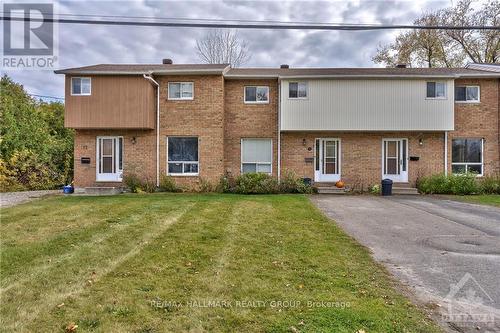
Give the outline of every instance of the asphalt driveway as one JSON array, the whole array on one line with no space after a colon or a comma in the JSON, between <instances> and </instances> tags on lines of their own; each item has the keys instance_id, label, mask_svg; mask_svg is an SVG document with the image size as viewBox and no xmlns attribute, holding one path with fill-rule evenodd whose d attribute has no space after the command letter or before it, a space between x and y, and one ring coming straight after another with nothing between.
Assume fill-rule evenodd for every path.
<instances>
[{"instance_id":1,"label":"asphalt driveway","mask_svg":"<svg viewBox=\"0 0 500 333\"><path fill-rule=\"evenodd\" d=\"M500 332L500 209L492 207L459 202L434 197L412 196L395 196L388 198L369 196L316 195L311 197L313 202L348 233L372 251L375 259L385 264L398 279L410 287L419 301L432 307L439 314L438 318L449 330L463 332Z\"/></svg>"}]
</instances>

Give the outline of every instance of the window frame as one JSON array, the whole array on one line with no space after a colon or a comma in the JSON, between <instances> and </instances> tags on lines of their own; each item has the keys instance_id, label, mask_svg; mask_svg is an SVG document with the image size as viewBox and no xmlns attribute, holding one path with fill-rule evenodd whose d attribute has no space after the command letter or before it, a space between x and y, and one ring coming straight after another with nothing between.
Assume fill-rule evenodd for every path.
<instances>
[{"instance_id":1,"label":"window frame","mask_svg":"<svg viewBox=\"0 0 500 333\"><path fill-rule=\"evenodd\" d=\"M184 177L195 176L199 176L200 172L200 141L198 136L177 136L173 135L175 136L167 136L166 139L166 174L170 176L176 176ZM196 138L197 140L197 150L198 160L196 161L169 161L169 155L168 151L169 147L169 138ZM169 172L169 163L181 163L183 172L181 173L176 173L178 172L173 173ZM197 168L198 172L194 173L193 172L185 173L184 170L184 164L195 164L199 167Z\"/></svg>"},{"instance_id":2,"label":"window frame","mask_svg":"<svg viewBox=\"0 0 500 333\"><path fill-rule=\"evenodd\" d=\"M92 87L92 78L90 77L83 77L77 76L79 77L71 77L70 84L70 95L73 96L89 96L91 95ZM80 79L80 80L84 79L88 79L89 81L89 93L82 93L82 86L80 81L80 93L74 93L73 90L73 83L74 79Z\"/></svg>"},{"instance_id":3,"label":"window frame","mask_svg":"<svg viewBox=\"0 0 500 333\"><path fill-rule=\"evenodd\" d=\"M475 104L480 103L480 85L459 85L454 87L457 88L465 88L466 90L465 94L466 98L466 100L456 100L456 98L454 95L455 101L454 99L455 103L466 104ZM476 100L467 100L467 88L471 88L473 87L477 87L478 89L478 99ZM455 94L456 96L456 91Z\"/></svg>"},{"instance_id":4,"label":"window frame","mask_svg":"<svg viewBox=\"0 0 500 333\"><path fill-rule=\"evenodd\" d=\"M465 171L467 174L469 166L470 165L481 165L481 173L476 175L476 177L480 177L484 176L484 139L482 138L466 137L456 137L458 138L453 138L451 144L452 144L451 151L451 170L452 174L459 175L464 174L462 173L454 173L453 171L453 167L454 165L461 166L465 166ZM480 140L481 144L481 162L453 162L453 140Z\"/></svg>"},{"instance_id":5,"label":"window frame","mask_svg":"<svg viewBox=\"0 0 500 333\"><path fill-rule=\"evenodd\" d=\"M425 95L427 100L447 100L448 98L448 93L447 91L448 85L446 81L442 81L437 80L433 81L426 81L425 90ZM444 85L444 96L440 97L434 96L436 97L431 97L427 96L427 86L429 83L442 84Z\"/></svg>"},{"instance_id":6,"label":"window frame","mask_svg":"<svg viewBox=\"0 0 500 333\"><path fill-rule=\"evenodd\" d=\"M270 102L270 88L271 87L262 85L263 86L255 85L246 85L248 86L244 86L244 104L269 104ZM246 89L248 88L256 88L256 90L259 88L266 88L267 90L267 100L265 101L257 101L259 100L251 101L247 101L246 98Z\"/></svg>"},{"instance_id":7,"label":"window frame","mask_svg":"<svg viewBox=\"0 0 500 333\"><path fill-rule=\"evenodd\" d=\"M194 100L194 82L192 81L174 81L172 82L168 82L167 85L167 100L179 101L182 100ZM179 90L180 92L180 97L178 98L174 97L170 97L170 85L172 84L179 84L180 86ZM182 88L182 84L190 84L192 88L191 95L191 97L182 97L182 92L183 94Z\"/></svg>"},{"instance_id":8,"label":"window frame","mask_svg":"<svg viewBox=\"0 0 500 333\"><path fill-rule=\"evenodd\" d=\"M243 164L255 164L256 168L256 173L259 173L257 170L257 166L260 165L270 165L270 172L260 172L260 173L264 173L270 175L274 174L273 173L273 139L271 138L260 138L250 137L240 138L240 174L244 174L243 169ZM253 161L249 162L243 160L243 141L246 140L263 140L270 141L271 145L271 158L270 162L257 161Z\"/></svg>"},{"instance_id":9,"label":"window frame","mask_svg":"<svg viewBox=\"0 0 500 333\"><path fill-rule=\"evenodd\" d=\"M309 97L309 82L307 81L289 81L288 84L288 93L287 95L288 99L295 100L307 100ZM297 97L290 97L290 84L293 83L297 83ZM306 94L306 96L304 97L299 97L299 84L301 83L305 84L306 90L305 88Z\"/></svg>"}]
</instances>

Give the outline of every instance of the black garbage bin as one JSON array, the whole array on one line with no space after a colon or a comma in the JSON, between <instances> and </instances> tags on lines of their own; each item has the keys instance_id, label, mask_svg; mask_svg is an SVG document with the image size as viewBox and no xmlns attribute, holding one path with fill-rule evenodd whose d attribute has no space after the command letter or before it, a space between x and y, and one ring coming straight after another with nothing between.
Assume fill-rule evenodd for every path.
<instances>
[{"instance_id":1,"label":"black garbage bin","mask_svg":"<svg viewBox=\"0 0 500 333\"><path fill-rule=\"evenodd\" d=\"M388 196L392 195L392 189L393 181L390 179L383 179L381 183L382 185L382 196Z\"/></svg>"},{"instance_id":2,"label":"black garbage bin","mask_svg":"<svg viewBox=\"0 0 500 333\"><path fill-rule=\"evenodd\" d=\"M312 179L310 178L304 178L302 179L304 184L308 186L311 186L312 182Z\"/></svg>"}]
</instances>

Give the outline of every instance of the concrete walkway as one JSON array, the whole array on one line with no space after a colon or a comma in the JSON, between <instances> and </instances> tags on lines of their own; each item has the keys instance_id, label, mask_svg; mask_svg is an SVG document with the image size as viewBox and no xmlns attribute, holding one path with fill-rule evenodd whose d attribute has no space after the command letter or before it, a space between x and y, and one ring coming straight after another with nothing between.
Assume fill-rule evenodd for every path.
<instances>
[{"instance_id":1,"label":"concrete walkway","mask_svg":"<svg viewBox=\"0 0 500 333\"><path fill-rule=\"evenodd\" d=\"M412 288L418 300L439 310L438 320L451 331L466 332L500 332L500 209L492 207L465 203L431 197L415 196L397 196L386 198L371 196L351 196L317 195L312 197L312 201L348 233L372 251L375 259L383 263L402 282ZM464 314L470 315L464 319Z\"/></svg>"},{"instance_id":2,"label":"concrete walkway","mask_svg":"<svg viewBox=\"0 0 500 333\"><path fill-rule=\"evenodd\" d=\"M10 207L15 205L33 200L45 196L58 194L63 192L60 190L43 190L39 191L34 191L12 192L0 193L0 208Z\"/></svg>"}]
</instances>

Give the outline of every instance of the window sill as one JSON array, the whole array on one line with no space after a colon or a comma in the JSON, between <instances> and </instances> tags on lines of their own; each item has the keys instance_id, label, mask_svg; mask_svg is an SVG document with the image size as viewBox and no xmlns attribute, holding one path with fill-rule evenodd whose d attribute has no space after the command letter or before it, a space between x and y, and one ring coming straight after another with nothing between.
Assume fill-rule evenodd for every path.
<instances>
[{"instance_id":1,"label":"window sill","mask_svg":"<svg viewBox=\"0 0 500 333\"><path fill-rule=\"evenodd\" d=\"M288 97L289 100L308 100L308 97Z\"/></svg>"},{"instance_id":2,"label":"window sill","mask_svg":"<svg viewBox=\"0 0 500 333\"><path fill-rule=\"evenodd\" d=\"M168 173L167 176L176 177L198 177L199 175L199 173Z\"/></svg>"},{"instance_id":3,"label":"window sill","mask_svg":"<svg viewBox=\"0 0 500 333\"><path fill-rule=\"evenodd\" d=\"M91 96L90 92L89 94L73 94L72 92L71 96Z\"/></svg>"},{"instance_id":4,"label":"window sill","mask_svg":"<svg viewBox=\"0 0 500 333\"><path fill-rule=\"evenodd\" d=\"M244 104L256 105L263 104L269 104L269 101L261 102L254 102L244 101Z\"/></svg>"},{"instance_id":5,"label":"window sill","mask_svg":"<svg viewBox=\"0 0 500 333\"><path fill-rule=\"evenodd\" d=\"M191 101L195 99L193 98L167 98L167 100L172 101Z\"/></svg>"},{"instance_id":6,"label":"window sill","mask_svg":"<svg viewBox=\"0 0 500 333\"><path fill-rule=\"evenodd\" d=\"M447 100L447 97L427 97L424 99L429 100Z\"/></svg>"},{"instance_id":7,"label":"window sill","mask_svg":"<svg viewBox=\"0 0 500 333\"><path fill-rule=\"evenodd\" d=\"M480 104L480 101L455 101L456 104Z\"/></svg>"}]
</instances>

